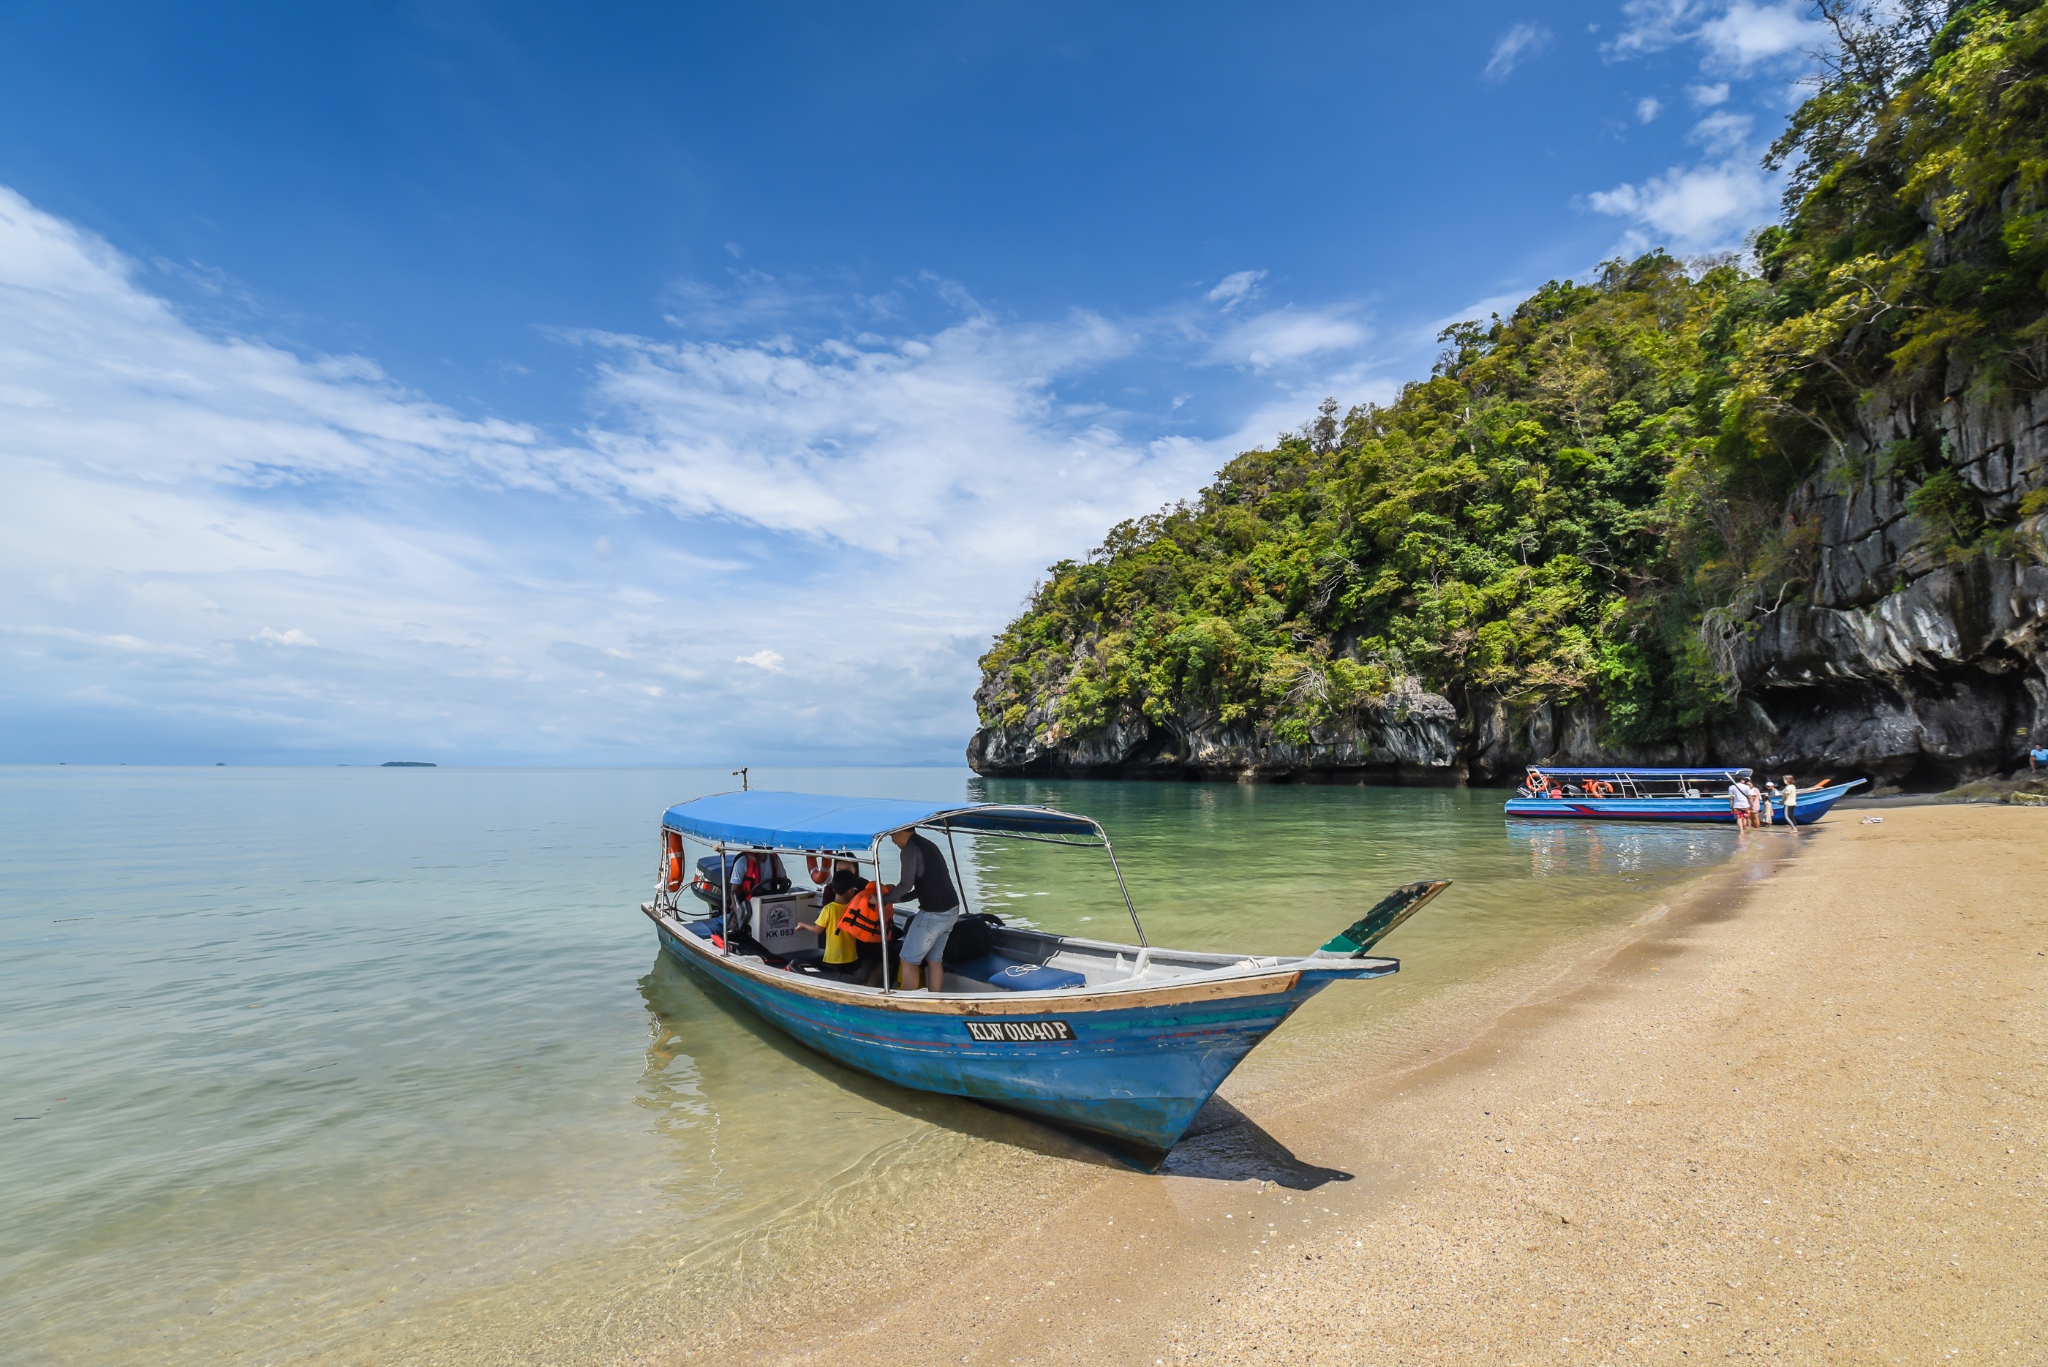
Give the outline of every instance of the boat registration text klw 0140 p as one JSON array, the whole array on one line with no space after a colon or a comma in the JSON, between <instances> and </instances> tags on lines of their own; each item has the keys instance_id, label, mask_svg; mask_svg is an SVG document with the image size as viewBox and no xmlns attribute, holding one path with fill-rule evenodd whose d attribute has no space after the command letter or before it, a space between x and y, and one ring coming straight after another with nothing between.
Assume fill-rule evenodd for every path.
<instances>
[{"instance_id":1,"label":"boat registration text klw 0140 p","mask_svg":"<svg viewBox=\"0 0 2048 1367\"><path fill-rule=\"evenodd\" d=\"M970 1036L978 1042L1016 1042L1073 1041L1076 1035L1065 1020L985 1021L963 1021Z\"/></svg>"}]
</instances>

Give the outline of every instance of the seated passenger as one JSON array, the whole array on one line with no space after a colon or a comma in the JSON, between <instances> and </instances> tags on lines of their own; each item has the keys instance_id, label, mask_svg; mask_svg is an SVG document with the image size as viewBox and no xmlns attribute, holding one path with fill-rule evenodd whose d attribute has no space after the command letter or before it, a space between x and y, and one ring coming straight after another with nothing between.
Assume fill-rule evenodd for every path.
<instances>
[{"instance_id":1,"label":"seated passenger","mask_svg":"<svg viewBox=\"0 0 2048 1367\"><path fill-rule=\"evenodd\" d=\"M882 922L882 889L874 882L862 883L856 873L854 877L855 890L845 897L836 923L841 932L854 940L857 963L854 980L871 986L880 985L883 966Z\"/></svg>"},{"instance_id":2,"label":"seated passenger","mask_svg":"<svg viewBox=\"0 0 2048 1367\"><path fill-rule=\"evenodd\" d=\"M804 923L800 928L823 935L824 965L827 974L848 979L855 977L860 967L859 942L841 926L847 903L862 888L862 881L850 865L842 861L842 870L835 873L820 894L822 904L817 921Z\"/></svg>"}]
</instances>

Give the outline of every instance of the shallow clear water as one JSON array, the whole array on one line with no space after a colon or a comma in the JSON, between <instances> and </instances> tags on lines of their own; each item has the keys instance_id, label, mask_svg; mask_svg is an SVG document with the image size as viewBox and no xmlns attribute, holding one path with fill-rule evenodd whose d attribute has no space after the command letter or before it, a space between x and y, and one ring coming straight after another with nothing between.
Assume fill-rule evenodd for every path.
<instances>
[{"instance_id":1,"label":"shallow clear water","mask_svg":"<svg viewBox=\"0 0 2048 1367\"><path fill-rule=\"evenodd\" d=\"M922 1180L988 1142L1038 1143L1027 1124L848 1077L717 1002L661 956L637 907L652 881L659 813L671 802L731 786L723 771L0 768L0 1316L0 1357L28 1362L261 1361L338 1350L383 1320L488 1314L501 1332L529 1277L604 1279L618 1260L685 1256L817 1200L830 1183ZM1718 830L1514 826L1501 820L1498 792L990 780L950 770L757 771L756 786L950 800L960 796L1050 803L1098 816L1110 830L1152 943L1264 954L1312 949L1397 882L1451 876L1458 885L1382 946L1405 963L1399 978L1328 991L1253 1057L1270 1072L1424 1000L1470 987L1640 911L1654 891L1728 854L1734 836ZM1047 929L1121 941L1130 927L1105 861L1081 851L985 840L961 849L970 901Z\"/></svg>"}]
</instances>

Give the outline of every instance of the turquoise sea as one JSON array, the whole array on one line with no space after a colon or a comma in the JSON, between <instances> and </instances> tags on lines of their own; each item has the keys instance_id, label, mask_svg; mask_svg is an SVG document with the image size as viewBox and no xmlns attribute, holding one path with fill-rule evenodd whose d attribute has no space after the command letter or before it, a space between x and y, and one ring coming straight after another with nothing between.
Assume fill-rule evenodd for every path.
<instances>
[{"instance_id":1,"label":"turquoise sea","mask_svg":"<svg viewBox=\"0 0 2048 1367\"><path fill-rule=\"evenodd\" d=\"M562 1321L561 1286L602 1286L629 1264L738 1256L751 1234L858 1182L928 1181L1020 1147L1076 1163L1070 1142L963 1103L931 1104L816 1061L709 997L661 956L638 906L654 881L659 814L671 802L733 786L723 770L0 768L0 1338L0 1361L69 1364L366 1360L383 1326L428 1322L457 1342L469 1317L516 1343L522 1314ZM1735 838L1721 830L1510 826L1493 791L980 780L961 769L754 771L755 786L815 791L1042 802L1088 812L1108 825L1153 943L1264 954L1315 946L1396 882L1450 876L1457 885L1382 946L1406 965L1397 979L1330 990L1253 1056L1268 1076L1386 1028L1432 1001L1475 1000L1556 949L1635 918L1667 887L1728 855ZM984 842L961 850L970 901L1040 927L1122 940L1129 924L1105 862L1081 851Z\"/></svg>"}]
</instances>

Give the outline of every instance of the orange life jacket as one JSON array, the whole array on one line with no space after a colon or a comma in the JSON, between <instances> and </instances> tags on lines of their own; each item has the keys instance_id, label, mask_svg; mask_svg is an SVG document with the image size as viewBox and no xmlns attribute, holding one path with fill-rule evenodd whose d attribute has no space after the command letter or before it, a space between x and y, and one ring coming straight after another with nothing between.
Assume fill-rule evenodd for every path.
<instances>
[{"instance_id":1,"label":"orange life jacket","mask_svg":"<svg viewBox=\"0 0 2048 1367\"><path fill-rule=\"evenodd\" d=\"M878 910L879 890L876 884L871 882L847 900L838 924L841 931L859 941L875 943L881 940L882 922Z\"/></svg>"}]
</instances>

